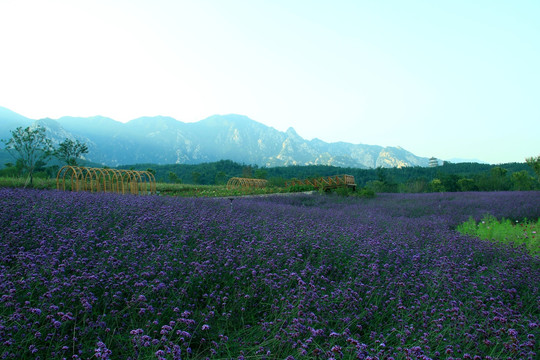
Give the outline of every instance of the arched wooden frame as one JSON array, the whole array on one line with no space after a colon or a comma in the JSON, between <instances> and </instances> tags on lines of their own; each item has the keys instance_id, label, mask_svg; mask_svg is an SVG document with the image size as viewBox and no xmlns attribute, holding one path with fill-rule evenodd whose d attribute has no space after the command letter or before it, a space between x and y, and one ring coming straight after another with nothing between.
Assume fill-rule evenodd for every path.
<instances>
[{"instance_id":1,"label":"arched wooden frame","mask_svg":"<svg viewBox=\"0 0 540 360\"><path fill-rule=\"evenodd\" d=\"M141 171L140 173L145 176L144 183L145 188L143 189L147 192L152 193L156 193L156 183L154 175L151 172L147 171Z\"/></svg>"},{"instance_id":2,"label":"arched wooden frame","mask_svg":"<svg viewBox=\"0 0 540 360\"><path fill-rule=\"evenodd\" d=\"M323 177L311 179L299 180L292 180L286 183L286 186L292 186L296 185L307 186L312 186L316 188L326 190L333 189L341 187L348 187L354 189L355 191L356 187L354 176L350 175L334 175L336 176Z\"/></svg>"},{"instance_id":3,"label":"arched wooden frame","mask_svg":"<svg viewBox=\"0 0 540 360\"><path fill-rule=\"evenodd\" d=\"M66 176L70 175L70 181L71 189L69 190L75 191L79 191L80 187L79 183L82 172L80 168L71 166L63 166L59 171L57 175L57 189L60 189L60 177L62 180L62 190L66 190Z\"/></svg>"},{"instance_id":4,"label":"arched wooden frame","mask_svg":"<svg viewBox=\"0 0 540 360\"><path fill-rule=\"evenodd\" d=\"M238 188L236 187L247 188L262 188L266 186L267 184L267 180L263 179L252 179L248 178L232 177L227 183L227 189Z\"/></svg>"},{"instance_id":5,"label":"arched wooden frame","mask_svg":"<svg viewBox=\"0 0 540 360\"><path fill-rule=\"evenodd\" d=\"M83 168L84 179L82 180L83 188L82 190L93 192L95 191L98 192L100 191L99 180L97 177L96 172L94 168Z\"/></svg>"},{"instance_id":6,"label":"arched wooden frame","mask_svg":"<svg viewBox=\"0 0 540 360\"><path fill-rule=\"evenodd\" d=\"M110 185L111 184L110 179L109 183L107 181L110 177L110 175L107 171L103 171L105 170L100 168L95 168L98 191L102 191L105 192L109 191L112 192L112 189L108 189L107 186L108 184Z\"/></svg>"},{"instance_id":7,"label":"arched wooden frame","mask_svg":"<svg viewBox=\"0 0 540 360\"><path fill-rule=\"evenodd\" d=\"M57 174L56 183L58 190L84 191L97 192L114 192L124 194L128 192L131 194L156 194L156 189L155 178L152 173L145 171L111 169L93 168L70 166L68 165L61 168ZM69 188L65 189L67 184L69 184Z\"/></svg>"},{"instance_id":8,"label":"arched wooden frame","mask_svg":"<svg viewBox=\"0 0 540 360\"><path fill-rule=\"evenodd\" d=\"M111 192L124 193L123 182L122 184L121 177L121 173L119 170L113 169L106 169L110 175L111 179L111 185L110 190Z\"/></svg>"},{"instance_id":9,"label":"arched wooden frame","mask_svg":"<svg viewBox=\"0 0 540 360\"><path fill-rule=\"evenodd\" d=\"M142 185L143 180L139 171L129 170L121 170L122 174L122 181L124 185L125 183L125 188L123 189L127 189L131 194L138 194L141 189L140 188Z\"/></svg>"}]
</instances>

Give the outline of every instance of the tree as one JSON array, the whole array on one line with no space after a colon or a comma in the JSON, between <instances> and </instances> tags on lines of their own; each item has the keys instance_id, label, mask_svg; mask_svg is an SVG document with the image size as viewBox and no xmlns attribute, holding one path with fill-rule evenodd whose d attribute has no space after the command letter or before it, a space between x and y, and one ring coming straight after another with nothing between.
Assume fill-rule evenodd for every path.
<instances>
[{"instance_id":1,"label":"tree","mask_svg":"<svg viewBox=\"0 0 540 360\"><path fill-rule=\"evenodd\" d=\"M215 184L217 185L221 185L226 183L226 179L227 175L224 171L220 171L216 173L215 178Z\"/></svg>"},{"instance_id":2,"label":"tree","mask_svg":"<svg viewBox=\"0 0 540 360\"><path fill-rule=\"evenodd\" d=\"M5 163L5 168L1 170L0 171L0 176L15 177L20 177L24 169L23 168L21 160L17 160L15 164L11 163Z\"/></svg>"},{"instance_id":3,"label":"tree","mask_svg":"<svg viewBox=\"0 0 540 360\"><path fill-rule=\"evenodd\" d=\"M255 172L255 178L260 179L266 179L268 174L266 170L262 169L257 169Z\"/></svg>"},{"instance_id":4,"label":"tree","mask_svg":"<svg viewBox=\"0 0 540 360\"><path fill-rule=\"evenodd\" d=\"M510 186L510 181L506 176L508 172L508 170L504 168L498 166L491 168L491 176L490 176L492 183L493 186L493 190L500 191L504 191L509 190Z\"/></svg>"},{"instance_id":5,"label":"tree","mask_svg":"<svg viewBox=\"0 0 540 360\"><path fill-rule=\"evenodd\" d=\"M18 127L14 130L10 131L12 136L10 140L1 140L5 143L5 147L9 154L22 164L22 168L27 172L30 185L33 186L33 173L37 164L45 162L53 153L53 149L51 141L46 137L45 128L40 126L35 127L25 127L27 128Z\"/></svg>"},{"instance_id":6,"label":"tree","mask_svg":"<svg viewBox=\"0 0 540 360\"><path fill-rule=\"evenodd\" d=\"M512 178L513 188L516 190L526 191L527 190L531 190L535 187L534 186L535 179L529 175L529 173L525 170L523 170L518 172L512 173L511 180Z\"/></svg>"},{"instance_id":7,"label":"tree","mask_svg":"<svg viewBox=\"0 0 540 360\"><path fill-rule=\"evenodd\" d=\"M180 178L177 175L177 174L171 171L169 171L168 178L170 183L180 183L182 182Z\"/></svg>"},{"instance_id":8,"label":"tree","mask_svg":"<svg viewBox=\"0 0 540 360\"><path fill-rule=\"evenodd\" d=\"M463 192L474 191L478 189L476 185L474 180L469 178L462 178L457 181L457 184L461 192L462 191Z\"/></svg>"},{"instance_id":9,"label":"tree","mask_svg":"<svg viewBox=\"0 0 540 360\"><path fill-rule=\"evenodd\" d=\"M540 154L539 156L535 157L526 158L526 163L531 167L538 177L540 181Z\"/></svg>"},{"instance_id":10,"label":"tree","mask_svg":"<svg viewBox=\"0 0 540 360\"><path fill-rule=\"evenodd\" d=\"M252 167L248 165L249 166L244 166L242 169L242 177L245 178L252 178L253 176L253 174Z\"/></svg>"},{"instance_id":11,"label":"tree","mask_svg":"<svg viewBox=\"0 0 540 360\"><path fill-rule=\"evenodd\" d=\"M59 160L64 162L68 165L77 166L77 160L84 154L88 153L88 148L86 144L82 143L78 140L65 139L54 152L54 156L58 158Z\"/></svg>"},{"instance_id":12,"label":"tree","mask_svg":"<svg viewBox=\"0 0 540 360\"><path fill-rule=\"evenodd\" d=\"M191 173L193 184L199 184L200 182L201 177L201 173L197 172L198 171L194 171Z\"/></svg>"},{"instance_id":13,"label":"tree","mask_svg":"<svg viewBox=\"0 0 540 360\"><path fill-rule=\"evenodd\" d=\"M432 180L429 185L432 192L444 192L445 190L445 188L441 180L437 178L436 178Z\"/></svg>"}]
</instances>

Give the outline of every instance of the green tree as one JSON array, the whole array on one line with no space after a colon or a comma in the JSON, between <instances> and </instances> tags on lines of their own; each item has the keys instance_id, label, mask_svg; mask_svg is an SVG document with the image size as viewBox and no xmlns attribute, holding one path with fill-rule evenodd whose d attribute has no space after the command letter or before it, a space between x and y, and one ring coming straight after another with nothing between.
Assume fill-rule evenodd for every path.
<instances>
[{"instance_id":1,"label":"green tree","mask_svg":"<svg viewBox=\"0 0 540 360\"><path fill-rule=\"evenodd\" d=\"M444 186L441 180L437 178L434 178L430 183L430 190L433 192L444 192L445 190Z\"/></svg>"},{"instance_id":2,"label":"green tree","mask_svg":"<svg viewBox=\"0 0 540 360\"><path fill-rule=\"evenodd\" d=\"M26 171L28 178L26 185L28 185L28 180L31 187L33 184L33 174L37 164L41 163L45 163L48 158L53 154L53 149L51 141L46 136L45 128L40 126L36 127L25 127L27 128L18 127L14 130L10 131L12 137L8 140L1 140L5 143L5 147L9 154L22 163L22 168Z\"/></svg>"},{"instance_id":3,"label":"green tree","mask_svg":"<svg viewBox=\"0 0 540 360\"><path fill-rule=\"evenodd\" d=\"M268 174L266 170L262 169L257 169L255 172L255 178L260 179L266 179Z\"/></svg>"},{"instance_id":4,"label":"green tree","mask_svg":"<svg viewBox=\"0 0 540 360\"><path fill-rule=\"evenodd\" d=\"M170 171L168 175L169 182L172 183L180 183L182 182L180 178L177 175L177 174L171 171Z\"/></svg>"},{"instance_id":5,"label":"green tree","mask_svg":"<svg viewBox=\"0 0 540 360\"><path fill-rule=\"evenodd\" d=\"M443 186L445 190L446 191L451 192L455 192L459 190L459 186L458 183L461 177L455 174L439 174L439 177Z\"/></svg>"},{"instance_id":6,"label":"green tree","mask_svg":"<svg viewBox=\"0 0 540 360\"><path fill-rule=\"evenodd\" d=\"M462 178L457 181L457 184L459 188L459 190L463 192L474 191L478 189L476 185L474 180L469 178Z\"/></svg>"},{"instance_id":7,"label":"green tree","mask_svg":"<svg viewBox=\"0 0 540 360\"><path fill-rule=\"evenodd\" d=\"M536 157L534 157L526 158L526 162L533 170L536 174L540 181L540 155Z\"/></svg>"},{"instance_id":8,"label":"green tree","mask_svg":"<svg viewBox=\"0 0 540 360\"><path fill-rule=\"evenodd\" d=\"M242 177L245 178L252 178L253 176L253 170L251 166L244 166L242 169Z\"/></svg>"},{"instance_id":9,"label":"green tree","mask_svg":"<svg viewBox=\"0 0 540 360\"><path fill-rule=\"evenodd\" d=\"M508 170L504 168L497 166L491 169L491 177L490 175L493 185L493 190L509 190L510 186L510 181L506 176L508 172Z\"/></svg>"},{"instance_id":10,"label":"green tree","mask_svg":"<svg viewBox=\"0 0 540 360\"><path fill-rule=\"evenodd\" d=\"M191 173L193 184L199 184L200 182L201 177L201 173L196 171L194 171Z\"/></svg>"},{"instance_id":11,"label":"green tree","mask_svg":"<svg viewBox=\"0 0 540 360\"><path fill-rule=\"evenodd\" d=\"M13 177L20 177L24 169L23 168L22 162L18 159L15 164L11 163L5 163L5 168L1 170L0 171L0 176Z\"/></svg>"},{"instance_id":12,"label":"green tree","mask_svg":"<svg viewBox=\"0 0 540 360\"><path fill-rule=\"evenodd\" d=\"M218 171L215 176L215 184L217 185L221 185L226 183L226 176L227 176L225 172L223 171Z\"/></svg>"},{"instance_id":13,"label":"green tree","mask_svg":"<svg viewBox=\"0 0 540 360\"><path fill-rule=\"evenodd\" d=\"M60 161L64 162L68 165L77 166L77 160L84 154L88 153L88 148L86 144L82 143L78 140L65 139L54 152L54 156L58 158Z\"/></svg>"},{"instance_id":14,"label":"green tree","mask_svg":"<svg viewBox=\"0 0 540 360\"><path fill-rule=\"evenodd\" d=\"M409 179L406 183L401 186L402 192L411 193L419 193L428 192L429 190L429 182L424 178L415 178L413 179Z\"/></svg>"},{"instance_id":15,"label":"green tree","mask_svg":"<svg viewBox=\"0 0 540 360\"><path fill-rule=\"evenodd\" d=\"M535 180L534 178L530 176L528 172L524 170L518 172L512 173L511 179L512 179L513 188L516 190L526 191L527 190L531 190L534 188L534 184Z\"/></svg>"}]
</instances>

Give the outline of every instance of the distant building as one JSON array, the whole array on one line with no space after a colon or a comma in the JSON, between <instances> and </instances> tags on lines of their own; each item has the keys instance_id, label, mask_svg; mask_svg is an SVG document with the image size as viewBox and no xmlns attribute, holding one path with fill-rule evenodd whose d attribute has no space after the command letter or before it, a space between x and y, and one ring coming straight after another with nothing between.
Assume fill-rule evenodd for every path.
<instances>
[{"instance_id":1,"label":"distant building","mask_svg":"<svg viewBox=\"0 0 540 360\"><path fill-rule=\"evenodd\" d=\"M429 163L428 166L431 167L437 167L438 165L438 159L434 157L432 157L429 159Z\"/></svg>"}]
</instances>

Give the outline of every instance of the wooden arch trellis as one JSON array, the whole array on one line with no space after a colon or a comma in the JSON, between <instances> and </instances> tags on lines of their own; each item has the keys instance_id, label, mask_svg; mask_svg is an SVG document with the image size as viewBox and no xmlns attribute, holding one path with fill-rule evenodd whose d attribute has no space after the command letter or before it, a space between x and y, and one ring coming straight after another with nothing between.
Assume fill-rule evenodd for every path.
<instances>
[{"instance_id":1,"label":"wooden arch trellis","mask_svg":"<svg viewBox=\"0 0 540 360\"><path fill-rule=\"evenodd\" d=\"M266 186L267 184L267 180L263 179L254 179L248 178L232 177L227 183L227 189L236 188L236 187L249 188L262 188Z\"/></svg>"},{"instance_id":2,"label":"wooden arch trellis","mask_svg":"<svg viewBox=\"0 0 540 360\"><path fill-rule=\"evenodd\" d=\"M94 168L71 166L68 165L61 168L57 174L56 183L58 190L84 191L97 192L113 192L125 194L127 193L134 194L156 194L156 183L154 175L150 172L146 171L125 170L115 169Z\"/></svg>"},{"instance_id":3,"label":"wooden arch trellis","mask_svg":"<svg viewBox=\"0 0 540 360\"><path fill-rule=\"evenodd\" d=\"M334 175L336 176L323 177L301 180L291 180L285 183L287 187L296 185L303 186L312 186L318 189L328 190L343 187L347 187L356 190L356 185L355 181L354 176L350 175Z\"/></svg>"}]
</instances>

